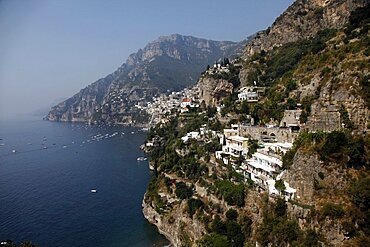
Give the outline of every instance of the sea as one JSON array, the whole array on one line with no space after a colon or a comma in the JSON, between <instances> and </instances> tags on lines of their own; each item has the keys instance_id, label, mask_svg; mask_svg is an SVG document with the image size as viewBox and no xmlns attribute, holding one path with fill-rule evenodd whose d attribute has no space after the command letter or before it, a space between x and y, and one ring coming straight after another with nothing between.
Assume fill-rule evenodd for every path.
<instances>
[{"instance_id":1,"label":"sea","mask_svg":"<svg viewBox=\"0 0 370 247\"><path fill-rule=\"evenodd\" d=\"M44 121L39 117L28 117L9 120L0 120L0 241L11 240L17 243L27 240L41 247L134 247L167 246L169 242L158 233L156 228L148 223L143 216L141 204L150 176L147 160L137 162L137 158L146 156L138 147L145 142L146 133L138 128L103 126L92 126L82 123L63 123Z\"/></svg>"}]
</instances>

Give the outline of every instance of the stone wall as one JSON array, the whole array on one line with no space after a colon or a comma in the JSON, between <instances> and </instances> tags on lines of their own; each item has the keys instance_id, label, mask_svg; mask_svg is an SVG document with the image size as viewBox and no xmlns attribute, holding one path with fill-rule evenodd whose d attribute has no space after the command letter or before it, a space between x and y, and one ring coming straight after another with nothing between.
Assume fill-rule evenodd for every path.
<instances>
[{"instance_id":1,"label":"stone wall","mask_svg":"<svg viewBox=\"0 0 370 247\"><path fill-rule=\"evenodd\" d=\"M243 136L249 137L260 141L262 140L261 137L264 136L275 136L275 137L278 142L288 142L293 143L294 139L298 136L298 133L292 133L289 129L285 128L271 128L255 126L240 126L240 135Z\"/></svg>"}]
</instances>

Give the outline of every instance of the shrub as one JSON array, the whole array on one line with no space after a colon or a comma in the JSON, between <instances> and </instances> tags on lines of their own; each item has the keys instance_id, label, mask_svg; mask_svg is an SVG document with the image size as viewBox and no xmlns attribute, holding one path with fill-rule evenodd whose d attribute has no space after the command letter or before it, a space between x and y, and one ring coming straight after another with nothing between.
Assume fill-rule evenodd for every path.
<instances>
[{"instance_id":1,"label":"shrub","mask_svg":"<svg viewBox=\"0 0 370 247\"><path fill-rule=\"evenodd\" d=\"M226 228L225 224L220 218L217 214L216 216L212 223L211 227L212 231L213 231L219 234L224 235L226 234Z\"/></svg>"},{"instance_id":2,"label":"shrub","mask_svg":"<svg viewBox=\"0 0 370 247\"><path fill-rule=\"evenodd\" d=\"M229 209L226 213L226 215L227 219L232 221L236 221L238 217L238 213L237 211L233 209Z\"/></svg>"},{"instance_id":3,"label":"shrub","mask_svg":"<svg viewBox=\"0 0 370 247\"><path fill-rule=\"evenodd\" d=\"M231 205L244 206L245 191L245 187L244 184L239 184L237 185L229 181L225 180L219 180L215 182L215 183L217 190L217 191L224 199L227 203Z\"/></svg>"},{"instance_id":4,"label":"shrub","mask_svg":"<svg viewBox=\"0 0 370 247\"><path fill-rule=\"evenodd\" d=\"M229 247L229 243L226 236L215 233L212 233L207 235L199 242L199 246L202 247Z\"/></svg>"},{"instance_id":5,"label":"shrub","mask_svg":"<svg viewBox=\"0 0 370 247\"><path fill-rule=\"evenodd\" d=\"M340 205L329 202L324 204L320 212L321 212L321 216L324 217L340 218L344 216L345 213L343 207Z\"/></svg>"},{"instance_id":6,"label":"shrub","mask_svg":"<svg viewBox=\"0 0 370 247\"><path fill-rule=\"evenodd\" d=\"M198 209L202 209L204 207L204 203L201 200L197 199L191 198L187 201L188 207L188 212L191 217L193 216Z\"/></svg>"},{"instance_id":7,"label":"shrub","mask_svg":"<svg viewBox=\"0 0 370 247\"><path fill-rule=\"evenodd\" d=\"M286 217L287 207L286 203L284 199L278 198L277 202L274 209L275 215L279 217Z\"/></svg>"},{"instance_id":8,"label":"shrub","mask_svg":"<svg viewBox=\"0 0 370 247\"><path fill-rule=\"evenodd\" d=\"M189 198L193 195L193 191L192 188L188 187L184 182L179 182L177 183L176 184L176 196L181 199L185 199Z\"/></svg>"},{"instance_id":9,"label":"shrub","mask_svg":"<svg viewBox=\"0 0 370 247\"><path fill-rule=\"evenodd\" d=\"M226 224L227 234L227 238L229 241L231 247L243 247L244 239L245 239L241 229L240 225L234 221L227 221Z\"/></svg>"}]
</instances>

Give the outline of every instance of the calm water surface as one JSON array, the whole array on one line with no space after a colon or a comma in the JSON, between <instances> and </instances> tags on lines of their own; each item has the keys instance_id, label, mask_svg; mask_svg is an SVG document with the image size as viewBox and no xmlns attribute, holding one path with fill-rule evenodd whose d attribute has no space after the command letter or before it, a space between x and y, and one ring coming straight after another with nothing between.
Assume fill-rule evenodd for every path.
<instances>
[{"instance_id":1,"label":"calm water surface","mask_svg":"<svg viewBox=\"0 0 370 247\"><path fill-rule=\"evenodd\" d=\"M136 158L143 155L139 147L145 140L145 133L133 128L111 127L93 127L82 124L56 123L33 119L22 120L0 121L0 240L11 239L17 242L28 239L42 247L87 246L91 247L146 246L165 246L167 242L144 218L141 211L141 202L150 177L147 162L137 162ZM104 138L93 138L99 134ZM90 189L96 189L97 193L92 193ZM118 132L115 136L111 135Z\"/></svg>"}]
</instances>

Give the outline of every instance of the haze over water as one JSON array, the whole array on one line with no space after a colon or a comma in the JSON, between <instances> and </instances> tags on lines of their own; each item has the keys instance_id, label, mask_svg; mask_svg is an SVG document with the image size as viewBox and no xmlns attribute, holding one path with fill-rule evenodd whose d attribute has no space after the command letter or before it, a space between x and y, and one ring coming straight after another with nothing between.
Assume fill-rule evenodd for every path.
<instances>
[{"instance_id":1,"label":"haze over water","mask_svg":"<svg viewBox=\"0 0 370 247\"><path fill-rule=\"evenodd\" d=\"M82 124L54 123L35 119L0 122L0 147L0 240L12 239L17 242L28 240L40 246L109 246L162 246L167 243L163 237L157 233L156 229L147 223L141 212L141 203L150 175L147 162L139 162L135 159L143 154L139 147L145 140L145 133L132 128L86 126ZM100 133L103 138L92 138ZM92 193L90 189L96 189L97 193Z\"/></svg>"}]
</instances>

